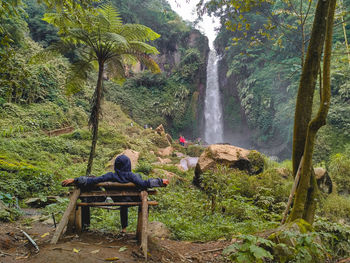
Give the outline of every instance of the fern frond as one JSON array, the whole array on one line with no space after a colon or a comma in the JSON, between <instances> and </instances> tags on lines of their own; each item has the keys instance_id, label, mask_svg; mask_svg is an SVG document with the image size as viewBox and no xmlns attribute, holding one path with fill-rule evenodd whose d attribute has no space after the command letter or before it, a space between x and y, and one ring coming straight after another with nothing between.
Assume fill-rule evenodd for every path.
<instances>
[{"instance_id":1,"label":"fern frond","mask_svg":"<svg viewBox=\"0 0 350 263\"><path fill-rule=\"evenodd\" d=\"M156 47L154 47L146 43L139 41L130 41L129 44L131 49L136 51L148 54L159 54L159 52Z\"/></svg>"},{"instance_id":2,"label":"fern frond","mask_svg":"<svg viewBox=\"0 0 350 263\"><path fill-rule=\"evenodd\" d=\"M158 64L155 61L155 60L150 57L150 56L143 53L135 53L137 54L133 54L138 60L150 70L154 73L160 73L161 71Z\"/></svg>"},{"instance_id":3,"label":"fern frond","mask_svg":"<svg viewBox=\"0 0 350 263\"><path fill-rule=\"evenodd\" d=\"M129 48L129 44L127 40L124 37L124 36L114 33L112 33L108 32L108 33L103 34L102 39L103 41L108 42L112 42L114 46L116 46L120 49L125 49Z\"/></svg>"},{"instance_id":4,"label":"fern frond","mask_svg":"<svg viewBox=\"0 0 350 263\"><path fill-rule=\"evenodd\" d=\"M124 79L125 77L125 71L123 58L120 56L115 56L107 61L105 69L106 70L107 76L113 79Z\"/></svg>"},{"instance_id":5,"label":"fern frond","mask_svg":"<svg viewBox=\"0 0 350 263\"><path fill-rule=\"evenodd\" d=\"M66 92L69 96L70 95L78 92L83 89L84 86L88 77L88 72L92 71L93 69L92 65L89 60L87 60L83 59L85 60L80 60L72 64L70 69L70 73L66 80L66 86L65 84Z\"/></svg>"},{"instance_id":6,"label":"fern frond","mask_svg":"<svg viewBox=\"0 0 350 263\"><path fill-rule=\"evenodd\" d=\"M105 21L107 26L107 31L112 31L112 33L115 29L116 28L122 26L122 20L120 15L116 8L115 8L111 2L107 2L109 3L102 4L99 9L99 13L101 14Z\"/></svg>"},{"instance_id":7,"label":"fern frond","mask_svg":"<svg viewBox=\"0 0 350 263\"><path fill-rule=\"evenodd\" d=\"M155 32L150 28L146 26L138 24L125 24L119 29L118 27L119 32L115 32L117 33L124 36L128 41L152 41L160 37L160 35Z\"/></svg>"}]
</instances>

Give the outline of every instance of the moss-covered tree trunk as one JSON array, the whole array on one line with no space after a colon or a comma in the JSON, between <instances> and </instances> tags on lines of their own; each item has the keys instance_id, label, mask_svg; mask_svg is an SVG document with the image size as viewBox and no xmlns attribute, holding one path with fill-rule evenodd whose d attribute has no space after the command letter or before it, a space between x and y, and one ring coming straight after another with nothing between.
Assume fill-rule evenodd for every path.
<instances>
[{"instance_id":1,"label":"moss-covered tree trunk","mask_svg":"<svg viewBox=\"0 0 350 263\"><path fill-rule=\"evenodd\" d=\"M315 140L317 132L323 125L325 125L330 103L331 92L330 87L330 69L332 45L332 41L334 17L336 2L336 0L328 0L330 1L319 0L319 2L327 3L328 7L327 15L323 18L326 22L325 45L323 67L323 86L320 106L317 115L308 125L307 133L305 139L305 145L303 153L304 159L303 165L301 171L301 176L297 190L294 205L289 220L292 221L301 218L312 224L313 223L316 206L317 186L312 166L312 159Z\"/></svg>"},{"instance_id":2,"label":"moss-covered tree trunk","mask_svg":"<svg viewBox=\"0 0 350 263\"><path fill-rule=\"evenodd\" d=\"M325 1L319 0L317 4L315 16L310 40L305 60L302 71L297 97L294 123L293 142L293 151L292 155L293 169L293 175L295 176L302 156L303 156L308 125L311 119L313 98L322 52L324 43L326 28L326 19L328 12L329 4L330 0Z\"/></svg>"},{"instance_id":3,"label":"moss-covered tree trunk","mask_svg":"<svg viewBox=\"0 0 350 263\"><path fill-rule=\"evenodd\" d=\"M103 73L104 67L104 63L100 61L99 66L98 79L95 91L93 104L89 122L89 125L92 126L92 141L89 158L86 173L86 175L90 175L92 169L93 161L95 154L96 147L98 136L98 129L100 112L101 108L102 90Z\"/></svg>"}]
</instances>

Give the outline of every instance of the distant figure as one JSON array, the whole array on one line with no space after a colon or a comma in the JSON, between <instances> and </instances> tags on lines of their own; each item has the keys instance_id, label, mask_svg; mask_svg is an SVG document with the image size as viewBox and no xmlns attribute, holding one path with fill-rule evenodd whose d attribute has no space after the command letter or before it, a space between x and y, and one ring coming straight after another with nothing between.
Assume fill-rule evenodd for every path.
<instances>
[{"instance_id":1,"label":"distant figure","mask_svg":"<svg viewBox=\"0 0 350 263\"><path fill-rule=\"evenodd\" d=\"M179 141L180 145L184 146L186 142L185 138L181 135L180 136Z\"/></svg>"},{"instance_id":2,"label":"distant figure","mask_svg":"<svg viewBox=\"0 0 350 263\"><path fill-rule=\"evenodd\" d=\"M200 145L201 145L201 138L199 138L201 137L197 138L197 144Z\"/></svg>"},{"instance_id":3,"label":"distant figure","mask_svg":"<svg viewBox=\"0 0 350 263\"><path fill-rule=\"evenodd\" d=\"M130 126L133 127L133 122L132 123L131 121Z\"/></svg>"},{"instance_id":4,"label":"distant figure","mask_svg":"<svg viewBox=\"0 0 350 263\"><path fill-rule=\"evenodd\" d=\"M145 124L144 127L144 129L147 129L148 128L148 124Z\"/></svg>"},{"instance_id":5,"label":"distant figure","mask_svg":"<svg viewBox=\"0 0 350 263\"><path fill-rule=\"evenodd\" d=\"M62 182L62 185L65 186L74 183L79 187L87 187L91 185L97 184L101 182L112 182L127 183L132 182L140 188L164 187L169 184L169 179L153 178L147 180L143 180L140 175L131 172L131 162L129 158L125 155L121 155L116 158L114 165L115 172L110 172L98 177L89 177L83 176L73 179L67 179ZM120 209L120 213L121 223L122 228L121 232L125 234L128 223L128 207L123 205ZM126 199L129 197L111 197L116 202L131 202L136 200L132 200Z\"/></svg>"}]
</instances>

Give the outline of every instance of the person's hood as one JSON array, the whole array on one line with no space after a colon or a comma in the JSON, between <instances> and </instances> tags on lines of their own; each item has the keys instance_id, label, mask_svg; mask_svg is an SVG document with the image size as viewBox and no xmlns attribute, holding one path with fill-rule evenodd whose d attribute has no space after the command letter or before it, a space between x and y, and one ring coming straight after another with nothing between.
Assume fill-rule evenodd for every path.
<instances>
[{"instance_id":1,"label":"person's hood","mask_svg":"<svg viewBox=\"0 0 350 263\"><path fill-rule=\"evenodd\" d=\"M121 155L117 157L114 164L114 168L115 172L121 174L120 172L125 173L131 172L131 162L129 158L125 155Z\"/></svg>"}]
</instances>

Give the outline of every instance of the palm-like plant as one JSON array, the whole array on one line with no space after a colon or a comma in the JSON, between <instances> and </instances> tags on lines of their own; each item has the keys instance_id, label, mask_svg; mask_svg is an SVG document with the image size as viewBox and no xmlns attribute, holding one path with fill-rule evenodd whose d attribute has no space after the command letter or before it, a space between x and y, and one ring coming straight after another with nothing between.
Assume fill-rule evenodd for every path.
<instances>
[{"instance_id":1,"label":"palm-like plant","mask_svg":"<svg viewBox=\"0 0 350 263\"><path fill-rule=\"evenodd\" d=\"M72 66L71 76L67 78L67 90L74 90L81 85L86 78L86 72L92 69L94 65L98 68L98 76L89 123L92 128L92 142L86 174L90 174L95 153L102 96L103 90L102 86L104 72L111 78L121 79L125 77L125 65L139 61L154 72L159 72L159 67L149 55L158 53L156 48L146 43L160 37L153 30L143 25L137 24L123 24L120 16L116 9L111 3L101 5L99 9L88 11L77 8L68 12L54 13L46 14L44 20L58 27L62 39L64 43L72 45L80 52L79 61L75 62Z\"/></svg>"}]
</instances>

